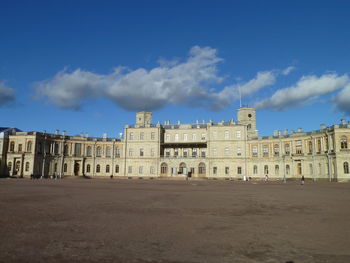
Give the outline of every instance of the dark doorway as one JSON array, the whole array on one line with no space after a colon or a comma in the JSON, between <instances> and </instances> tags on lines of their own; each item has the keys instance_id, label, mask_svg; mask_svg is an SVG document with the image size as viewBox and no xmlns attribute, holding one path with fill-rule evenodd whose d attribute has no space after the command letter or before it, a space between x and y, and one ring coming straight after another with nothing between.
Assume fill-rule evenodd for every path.
<instances>
[{"instance_id":1,"label":"dark doorway","mask_svg":"<svg viewBox=\"0 0 350 263\"><path fill-rule=\"evenodd\" d=\"M77 176L79 175L80 164L77 162L75 162L74 167L74 175Z\"/></svg>"}]
</instances>

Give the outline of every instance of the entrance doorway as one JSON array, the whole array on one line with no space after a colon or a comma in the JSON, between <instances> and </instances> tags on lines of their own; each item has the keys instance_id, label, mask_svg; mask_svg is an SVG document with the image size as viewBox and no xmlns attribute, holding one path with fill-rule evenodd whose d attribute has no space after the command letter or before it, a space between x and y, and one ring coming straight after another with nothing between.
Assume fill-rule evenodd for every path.
<instances>
[{"instance_id":1,"label":"entrance doorway","mask_svg":"<svg viewBox=\"0 0 350 263\"><path fill-rule=\"evenodd\" d=\"M74 175L77 176L79 175L80 165L80 163L76 161L74 164Z\"/></svg>"}]
</instances>

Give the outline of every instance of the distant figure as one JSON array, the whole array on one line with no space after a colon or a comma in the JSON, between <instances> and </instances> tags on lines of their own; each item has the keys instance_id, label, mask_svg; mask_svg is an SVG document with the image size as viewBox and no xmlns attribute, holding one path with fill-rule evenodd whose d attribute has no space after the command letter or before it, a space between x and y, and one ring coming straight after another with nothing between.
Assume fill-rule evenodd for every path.
<instances>
[{"instance_id":1,"label":"distant figure","mask_svg":"<svg viewBox=\"0 0 350 263\"><path fill-rule=\"evenodd\" d=\"M301 185L304 185L305 181L305 179L303 175L301 178Z\"/></svg>"},{"instance_id":2,"label":"distant figure","mask_svg":"<svg viewBox=\"0 0 350 263\"><path fill-rule=\"evenodd\" d=\"M110 179L113 179L113 174L111 174L110 177Z\"/></svg>"},{"instance_id":3,"label":"distant figure","mask_svg":"<svg viewBox=\"0 0 350 263\"><path fill-rule=\"evenodd\" d=\"M247 181L245 174L243 177L243 181Z\"/></svg>"},{"instance_id":4,"label":"distant figure","mask_svg":"<svg viewBox=\"0 0 350 263\"><path fill-rule=\"evenodd\" d=\"M268 175L266 173L265 178L265 182L269 181L268 180Z\"/></svg>"}]
</instances>

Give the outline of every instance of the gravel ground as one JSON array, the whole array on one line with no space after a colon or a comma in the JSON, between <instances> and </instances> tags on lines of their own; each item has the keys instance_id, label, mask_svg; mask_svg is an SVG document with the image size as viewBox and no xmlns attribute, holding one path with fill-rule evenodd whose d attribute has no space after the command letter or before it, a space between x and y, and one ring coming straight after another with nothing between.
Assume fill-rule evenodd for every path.
<instances>
[{"instance_id":1,"label":"gravel ground","mask_svg":"<svg viewBox=\"0 0 350 263\"><path fill-rule=\"evenodd\" d=\"M56 180L0 179L0 262L131 262L135 263L156 262L161 263L224 262L283 262L330 262L343 263L350 262L350 183L307 182L303 187L297 182L249 182L202 180L185 180L70 179Z\"/></svg>"}]
</instances>

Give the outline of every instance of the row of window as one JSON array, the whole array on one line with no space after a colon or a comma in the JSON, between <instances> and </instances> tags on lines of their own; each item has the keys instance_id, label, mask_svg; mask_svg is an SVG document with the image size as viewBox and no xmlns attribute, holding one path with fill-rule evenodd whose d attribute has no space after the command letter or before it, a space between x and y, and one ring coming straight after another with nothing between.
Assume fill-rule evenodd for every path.
<instances>
[{"instance_id":1,"label":"row of window","mask_svg":"<svg viewBox=\"0 0 350 263\"><path fill-rule=\"evenodd\" d=\"M145 134L144 132L140 132L138 137L137 138L136 133L132 132L130 132L129 135L129 140L133 140L137 139L142 140L146 140L148 139L146 135L147 135L147 133ZM156 135L155 132L151 132L150 135L150 140L155 140Z\"/></svg>"},{"instance_id":2,"label":"row of window","mask_svg":"<svg viewBox=\"0 0 350 263\"><path fill-rule=\"evenodd\" d=\"M26 147L26 152L31 152L32 150L32 141L28 141ZM9 150L10 152L14 152L15 150L15 143L16 142L12 141L11 140ZM19 143L18 146L17 150L18 152L22 152L23 150L23 144Z\"/></svg>"},{"instance_id":3,"label":"row of window","mask_svg":"<svg viewBox=\"0 0 350 263\"><path fill-rule=\"evenodd\" d=\"M203 140L207 139L206 138L206 134L204 133L201 134L200 138L198 138L196 133L190 134L185 133L183 134L179 134L177 133L173 135L173 141L180 141L178 140L185 141L198 141L198 139ZM227 129L225 132L224 130L224 135L223 139L229 140L230 139L230 133ZM232 138L240 139L241 137L241 131L239 130L240 131L235 131L235 133L233 137ZM172 141L172 137L171 134L167 133L166 135L165 133L165 141ZM218 139L218 133L217 131L213 131L212 134L212 139L214 140Z\"/></svg>"}]
</instances>

